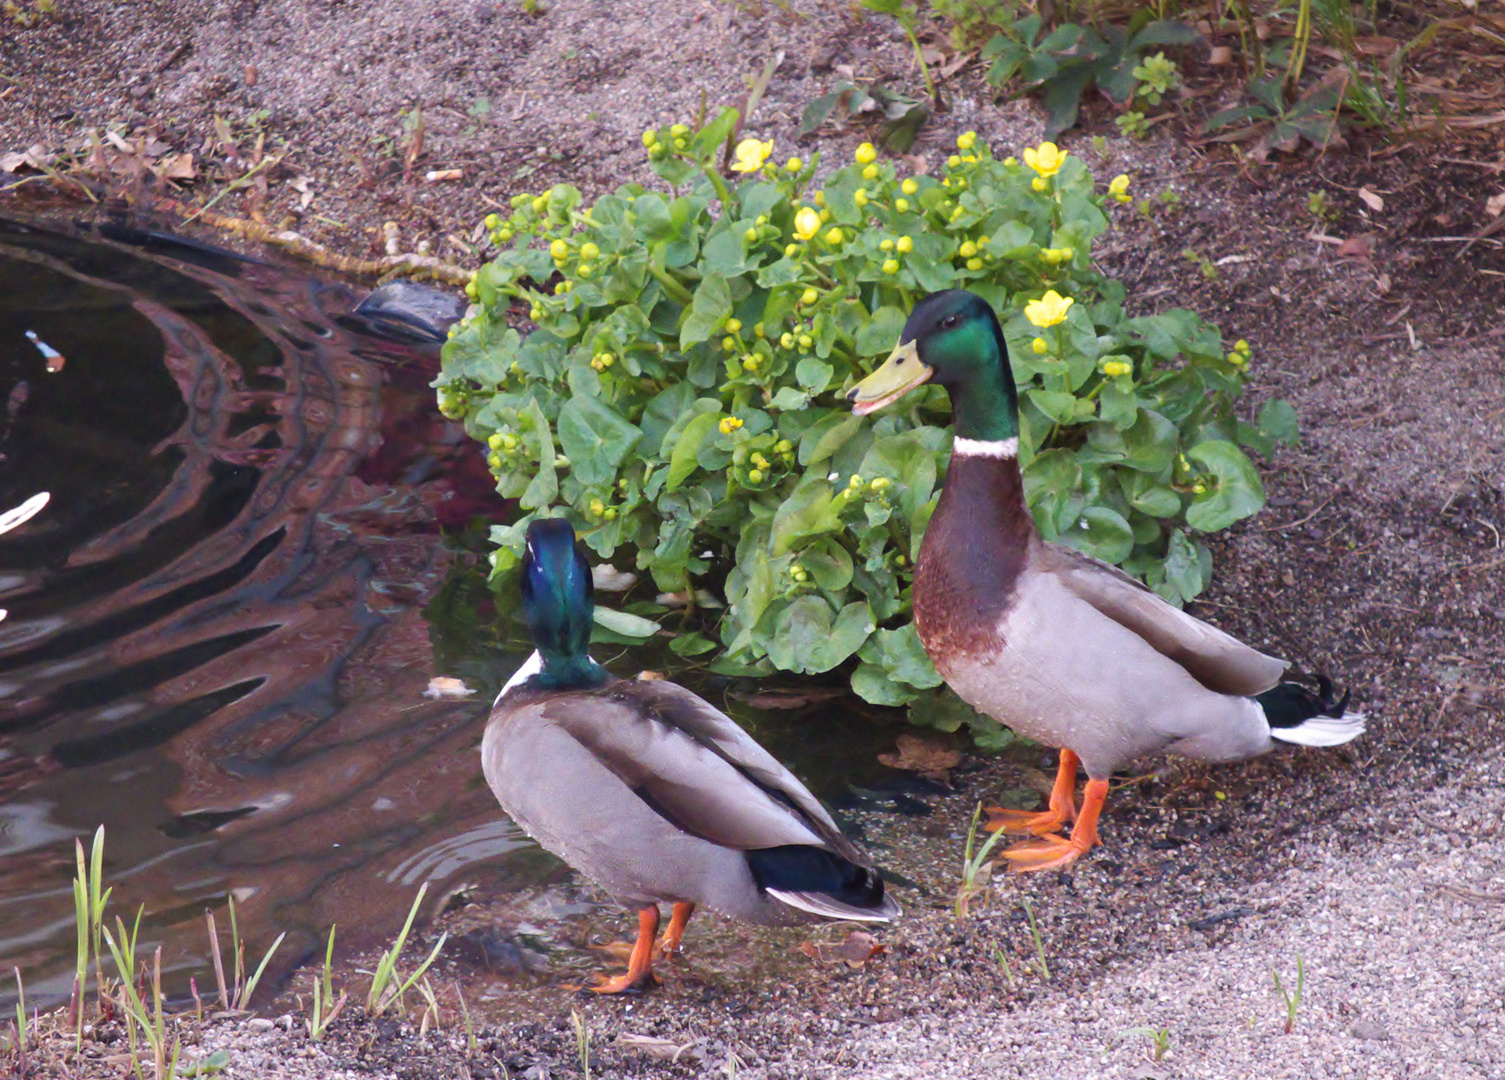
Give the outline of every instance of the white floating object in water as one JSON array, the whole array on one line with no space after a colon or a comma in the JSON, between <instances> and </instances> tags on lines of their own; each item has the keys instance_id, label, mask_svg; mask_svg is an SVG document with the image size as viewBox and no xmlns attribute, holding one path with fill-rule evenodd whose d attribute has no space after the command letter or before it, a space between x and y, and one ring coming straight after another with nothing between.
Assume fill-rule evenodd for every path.
<instances>
[{"instance_id":1,"label":"white floating object in water","mask_svg":"<svg viewBox=\"0 0 1505 1080\"><path fill-rule=\"evenodd\" d=\"M34 331L26 330L25 335L37 348L45 358L47 370L52 373L60 372L65 364L65 359L62 354L40 339Z\"/></svg>"},{"instance_id":2,"label":"white floating object in water","mask_svg":"<svg viewBox=\"0 0 1505 1080\"><path fill-rule=\"evenodd\" d=\"M629 571L622 571L607 563L599 563L592 568L593 585L596 590L607 592L623 592L631 588L638 581L638 575Z\"/></svg>"},{"instance_id":3,"label":"white floating object in water","mask_svg":"<svg viewBox=\"0 0 1505 1080\"><path fill-rule=\"evenodd\" d=\"M29 498L18 507L0 514L0 535L22 526L43 509L50 500L50 492L41 492Z\"/></svg>"},{"instance_id":4,"label":"white floating object in water","mask_svg":"<svg viewBox=\"0 0 1505 1080\"><path fill-rule=\"evenodd\" d=\"M467 687L461 679L450 677L439 676L432 678L423 696L433 699L454 698L463 698L473 695L476 691Z\"/></svg>"}]
</instances>

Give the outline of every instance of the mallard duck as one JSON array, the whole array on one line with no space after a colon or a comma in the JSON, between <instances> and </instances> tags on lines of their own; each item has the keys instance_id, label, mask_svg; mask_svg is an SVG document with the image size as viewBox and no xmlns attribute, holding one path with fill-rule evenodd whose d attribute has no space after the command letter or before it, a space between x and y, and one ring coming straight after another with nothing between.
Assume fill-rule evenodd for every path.
<instances>
[{"instance_id":1,"label":"mallard duck","mask_svg":"<svg viewBox=\"0 0 1505 1080\"><path fill-rule=\"evenodd\" d=\"M1068 866L1098 843L1098 822L1112 772L1143 756L1165 751L1214 762L1244 759L1271 750L1273 740L1320 748L1347 743L1366 729L1363 713L1349 712L1324 679L1317 693L1282 679L1288 662L1259 652L1173 606L1116 568L1040 537L1028 510L1017 455L1019 430L1017 393L1000 324L989 303L969 291L951 290L928 296L915 307L888 361L849 392L854 413L865 416L930 381L943 387L951 400L955 438L944 487L923 539L911 590L915 629L938 672L962 699L1024 736L1060 748L1059 768L1046 811L1030 813L992 809L991 828L1034 838L1004 851L1016 869L1039 870ZM1088 777L1080 809L1074 801L1078 766ZM1060 831L1074 821L1069 839Z\"/></svg>"},{"instance_id":2,"label":"mallard duck","mask_svg":"<svg viewBox=\"0 0 1505 1080\"><path fill-rule=\"evenodd\" d=\"M701 906L759 925L791 925L823 919L883 922L900 914L879 874L841 833L827 812L802 783L720 710L671 681L620 680L590 658L587 649L592 623L592 574L567 521L547 518L529 525L522 569L522 599L536 651L500 692L481 743L484 775L504 810L541 845L599 884L612 897L639 915L639 930L626 973L591 988L604 994L643 988L650 980L661 903L673 904L662 947L666 954L677 949L691 914Z\"/></svg>"}]
</instances>

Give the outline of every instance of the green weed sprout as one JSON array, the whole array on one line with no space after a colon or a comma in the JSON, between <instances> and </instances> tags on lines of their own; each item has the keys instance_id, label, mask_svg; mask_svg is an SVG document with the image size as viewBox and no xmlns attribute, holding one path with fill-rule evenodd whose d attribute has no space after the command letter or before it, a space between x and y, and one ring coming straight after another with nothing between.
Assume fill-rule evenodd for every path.
<instances>
[{"instance_id":1,"label":"green weed sprout","mask_svg":"<svg viewBox=\"0 0 1505 1080\"><path fill-rule=\"evenodd\" d=\"M1171 1036L1168 1028L1156 1028L1149 1026L1127 1028L1120 1034L1120 1038L1135 1037L1142 1037L1150 1039L1152 1060L1157 1063L1163 1060L1169 1048Z\"/></svg>"},{"instance_id":2,"label":"green weed sprout","mask_svg":"<svg viewBox=\"0 0 1505 1080\"><path fill-rule=\"evenodd\" d=\"M959 919L968 916L972 899L984 892L988 875L983 872L989 868L989 857L994 847L1005 835L1002 831L996 831L974 852L976 836L982 813L982 807L980 803L975 809L969 827L964 854L961 885L958 890L954 912Z\"/></svg>"},{"instance_id":3,"label":"green weed sprout","mask_svg":"<svg viewBox=\"0 0 1505 1080\"><path fill-rule=\"evenodd\" d=\"M372 976L372 984L367 998L366 1009L371 1016L379 1016L396 1002L400 1010L403 996L427 972L447 939L447 932L441 935L428 956L406 980L402 980L397 970L397 964L428 886L426 881L419 889L403 926L390 949L383 953Z\"/></svg>"},{"instance_id":4,"label":"green weed sprout","mask_svg":"<svg viewBox=\"0 0 1505 1080\"><path fill-rule=\"evenodd\" d=\"M1028 918L1033 943L1035 947L1037 968L1042 978L1048 981L1051 977L1041 936L1033 909L1028 897L1021 896L1020 901Z\"/></svg>"},{"instance_id":5,"label":"green weed sprout","mask_svg":"<svg viewBox=\"0 0 1505 1080\"><path fill-rule=\"evenodd\" d=\"M312 1040L319 1041L344 1007L348 996L347 992L342 990L337 1001L334 998L332 983L332 958L336 927L331 925L328 937L324 962L321 975L315 977L313 982L312 1005L307 1031Z\"/></svg>"},{"instance_id":6,"label":"green weed sprout","mask_svg":"<svg viewBox=\"0 0 1505 1080\"><path fill-rule=\"evenodd\" d=\"M466 288L476 305L451 334L436 384L440 409L483 443L501 495L518 500L519 520L492 529L494 588L517 569L529 521L562 512L601 560L632 556L661 592L696 596L708 581L724 585L725 608L687 616L670 646L726 674L822 673L845 665L857 694L876 705L911 706L914 721L954 729L965 722L984 747L1009 741L997 721L953 707L907 618L908 586L951 443L942 391L929 388L876 418L854 418L841 393L892 348L915 301L932 291L967 287L1000 312L1021 394L1020 456L1029 506L1042 534L1124 567L1176 604L1201 593L1211 576L1212 553L1201 537L1254 513L1265 502L1261 481L1242 446L1266 453L1295 435L1290 406L1275 402L1252 424L1234 414L1248 372L1227 362L1218 331L1186 309L1134 315L1126 289L1097 270L1091 252L1116 205L1131 202L1127 175L1098 185L1083 161L1048 143L1000 160L977 134L966 131L935 175L914 175L867 144L828 172L817 159L775 158L773 143L744 138L724 170L739 114L727 109L698 131L679 123L643 133L649 166L665 191L630 183L586 206L574 186L514 197L510 214L491 214L484 225L498 253ZM600 635L614 641L645 640L665 608L644 603L632 614L597 608ZM1073 301L1059 325L1037 329L1023 311L1050 292ZM508 320L525 311L536 328L525 336Z\"/></svg>"},{"instance_id":7,"label":"green weed sprout","mask_svg":"<svg viewBox=\"0 0 1505 1080\"><path fill-rule=\"evenodd\" d=\"M1283 984L1279 972L1272 967L1271 971L1277 993L1281 996L1286 1012L1284 1031L1287 1035L1292 1033L1297 1016L1304 987L1304 963L1302 955L1297 953L1297 975L1294 991L1288 991Z\"/></svg>"}]
</instances>

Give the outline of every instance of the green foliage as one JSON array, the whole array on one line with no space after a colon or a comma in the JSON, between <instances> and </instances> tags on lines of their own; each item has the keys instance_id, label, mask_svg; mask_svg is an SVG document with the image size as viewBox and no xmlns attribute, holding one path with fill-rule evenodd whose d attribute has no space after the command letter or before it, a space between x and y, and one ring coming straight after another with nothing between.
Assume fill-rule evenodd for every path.
<instances>
[{"instance_id":1,"label":"green foliage","mask_svg":"<svg viewBox=\"0 0 1505 1080\"><path fill-rule=\"evenodd\" d=\"M1162 51L1153 56L1145 58L1143 62L1133 68L1132 74L1137 83L1133 93L1134 98L1150 105L1159 105L1165 96L1180 84L1179 68L1175 62L1167 58Z\"/></svg>"},{"instance_id":2,"label":"green foliage","mask_svg":"<svg viewBox=\"0 0 1505 1080\"><path fill-rule=\"evenodd\" d=\"M1132 101L1143 69L1160 81L1165 77L1160 66L1147 69L1144 54L1152 47L1191 44L1201 38L1194 28L1178 20L1154 19L1151 10L1141 9L1123 27L1106 23L1100 30L1066 21L1047 32L1041 15L1031 14L1002 29L980 52L984 60L993 60L986 79L1000 91L1017 77L1025 90L1038 90L1047 115L1047 136L1052 137L1076 123L1081 99L1093 85L1121 107Z\"/></svg>"},{"instance_id":3,"label":"green foliage","mask_svg":"<svg viewBox=\"0 0 1505 1080\"><path fill-rule=\"evenodd\" d=\"M873 420L854 417L840 394L893 346L915 300L928 292L963 286L982 295L1000 312L1021 393L1021 456L1029 504L1043 534L1125 567L1176 603L1204 589L1212 558L1196 534L1221 529L1259 508L1263 488L1237 443L1267 451L1290 417L1274 411L1268 432L1233 415L1249 354L1223 350L1217 331L1188 310L1131 316L1123 287L1094 268L1091 245L1108 227L1107 205L1129 201L1126 176L1101 192L1081 160L1044 147L1001 162L970 132L938 176L904 177L868 145L816 184L818 161L765 162L772 146L745 139L736 157L749 170L731 181L717 168L738 116L729 109L699 132L680 125L644 134L652 170L671 187L667 194L630 184L586 207L572 186L514 199L512 216L486 221L500 255L478 272L470 290L479 303L444 349L439 406L488 446L500 493L519 502L521 520L493 529L495 584L517 565L528 520L561 511L602 560L630 553L665 593L719 585L727 606L717 620L687 619L675 649L687 657L721 647L712 669L728 673L823 672L847 665L854 689L869 702L915 708L919 721L949 731L968 725L983 745L1003 746L1010 733L946 696L908 618L908 584L949 453L949 416L941 390L922 390ZM1023 308L1050 290L1074 300L1058 325L1032 326ZM537 329L525 336L507 324L513 302L524 302ZM631 610L646 629L665 609L641 602Z\"/></svg>"},{"instance_id":4,"label":"green foliage","mask_svg":"<svg viewBox=\"0 0 1505 1080\"><path fill-rule=\"evenodd\" d=\"M29 2L17 2L17 0L5 0L0 6L0 15L17 27L28 29L36 27L46 21L55 21L60 17L55 0L29 0Z\"/></svg>"},{"instance_id":5,"label":"green foliage","mask_svg":"<svg viewBox=\"0 0 1505 1080\"><path fill-rule=\"evenodd\" d=\"M1286 106L1280 78L1270 78L1251 80L1247 88L1256 103L1222 110L1208 119L1205 129L1212 131L1238 124L1243 125L1215 138L1219 141L1241 141L1259 133L1269 147L1286 151L1294 150L1303 138L1320 147L1328 144L1336 135L1336 113L1340 98L1339 90L1331 86L1319 84L1290 106Z\"/></svg>"},{"instance_id":6,"label":"green foliage","mask_svg":"<svg viewBox=\"0 0 1505 1080\"><path fill-rule=\"evenodd\" d=\"M877 84L860 85L843 80L830 91L809 103L802 113L800 135L812 133L835 114L846 118L874 111L884 118L881 143L884 147L897 153L907 152L913 144L921 128L930 115L929 103L905 95Z\"/></svg>"},{"instance_id":7,"label":"green foliage","mask_svg":"<svg viewBox=\"0 0 1505 1080\"><path fill-rule=\"evenodd\" d=\"M1307 198L1306 205L1307 212L1314 218L1319 225L1325 225L1333 223L1341 216L1341 212L1327 197L1324 191L1319 189L1309 193Z\"/></svg>"}]
</instances>

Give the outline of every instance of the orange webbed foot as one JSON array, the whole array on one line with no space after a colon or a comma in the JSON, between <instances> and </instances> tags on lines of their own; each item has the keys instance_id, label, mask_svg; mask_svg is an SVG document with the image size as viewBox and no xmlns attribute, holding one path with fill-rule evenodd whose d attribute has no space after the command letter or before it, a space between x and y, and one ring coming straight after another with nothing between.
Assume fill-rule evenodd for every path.
<instances>
[{"instance_id":1,"label":"orange webbed foot","mask_svg":"<svg viewBox=\"0 0 1505 1080\"><path fill-rule=\"evenodd\" d=\"M990 817L983 827L990 832L1001 831L1009 835L1022 835L1039 836L1060 831L1070 820L1069 816L1052 810L1033 812L1006 809L1001 807L986 807L985 811Z\"/></svg>"},{"instance_id":2,"label":"orange webbed foot","mask_svg":"<svg viewBox=\"0 0 1505 1080\"><path fill-rule=\"evenodd\" d=\"M1012 868L1024 872L1066 868L1098 844L1097 824L1107 793L1109 783L1105 780L1089 780L1085 788L1081 809L1069 839L1058 834L1047 834L1006 849L1000 858L1006 859Z\"/></svg>"},{"instance_id":3,"label":"orange webbed foot","mask_svg":"<svg viewBox=\"0 0 1505 1080\"><path fill-rule=\"evenodd\" d=\"M1008 861L1011 868L1023 872L1028 872L1066 868L1091 849L1092 842L1071 839L1058 835L1045 835L1011 847L1002 852L1002 857Z\"/></svg>"}]
</instances>

